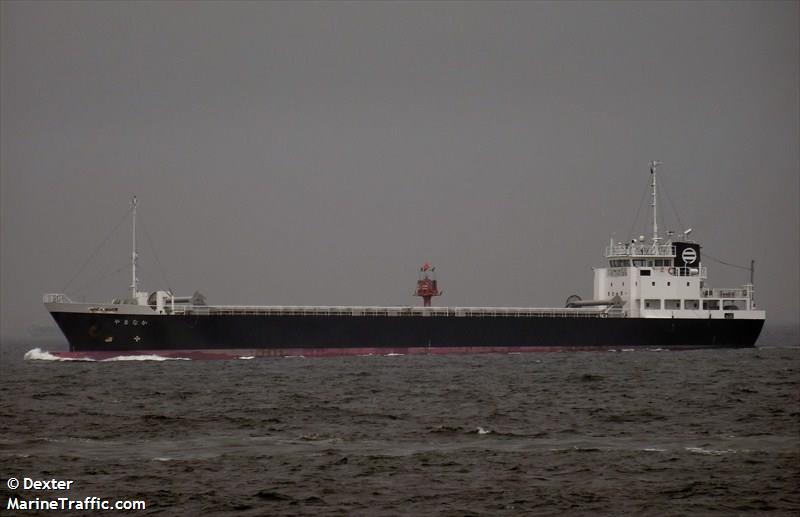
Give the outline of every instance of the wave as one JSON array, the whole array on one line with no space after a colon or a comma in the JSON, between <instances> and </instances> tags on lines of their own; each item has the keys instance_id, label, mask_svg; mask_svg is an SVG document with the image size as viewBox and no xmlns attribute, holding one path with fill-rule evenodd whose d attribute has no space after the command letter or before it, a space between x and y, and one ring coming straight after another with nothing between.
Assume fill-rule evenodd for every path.
<instances>
[{"instance_id":1,"label":"wave","mask_svg":"<svg viewBox=\"0 0 800 517\"><path fill-rule=\"evenodd\" d=\"M190 358L178 357L168 357L152 354L144 354L140 355L136 355L118 356L105 359L101 360L101 362L128 361L158 361L181 360L190 361Z\"/></svg>"},{"instance_id":2,"label":"wave","mask_svg":"<svg viewBox=\"0 0 800 517\"><path fill-rule=\"evenodd\" d=\"M44 351L37 347L30 350L24 354L24 360L54 361L61 362L71 361L90 362L105 362L128 361L158 361L181 360L189 361L191 358L179 357L170 357L151 354L129 355L123 355L97 359L84 355L74 356L66 356L56 355L47 351Z\"/></svg>"},{"instance_id":3,"label":"wave","mask_svg":"<svg viewBox=\"0 0 800 517\"><path fill-rule=\"evenodd\" d=\"M529 437L540 437L540 434L532 435L524 434L520 434L513 432L506 432L494 430L480 426L474 428L470 427L440 425L433 427L428 427L426 432L433 434L471 435L484 435L491 434L500 437L520 438Z\"/></svg>"},{"instance_id":4,"label":"wave","mask_svg":"<svg viewBox=\"0 0 800 517\"><path fill-rule=\"evenodd\" d=\"M719 455L730 454L734 454L738 451L732 449L718 450L709 449L705 449L700 447L686 447L685 450L689 452L697 454L710 455L718 456Z\"/></svg>"},{"instance_id":5,"label":"wave","mask_svg":"<svg viewBox=\"0 0 800 517\"><path fill-rule=\"evenodd\" d=\"M24 354L24 360L60 361L84 361L93 362L96 360L89 358L83 358L61 357L51 354L50 352L44 351L37 347L30 350Z\"/></svg>"}]
</instances>

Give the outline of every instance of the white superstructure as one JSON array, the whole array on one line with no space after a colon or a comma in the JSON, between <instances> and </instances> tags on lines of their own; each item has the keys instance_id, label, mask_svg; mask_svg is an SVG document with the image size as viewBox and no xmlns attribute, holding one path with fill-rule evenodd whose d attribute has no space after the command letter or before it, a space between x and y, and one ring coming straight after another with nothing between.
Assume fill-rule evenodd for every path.
<instances>
[{"instance_id":1,"label":"white superstructure","mask_svg":"<svg viewBox=\"0 0 800 517\"><path fill-rule=\"evenodd\" d=\"M616 300L617 309L629 317L656 318L765 319L765 311L756 310L753 294L754 290L752 282L737 288L712 289L706 284L707 272L701 261L700 245L689 238L691 229L677 235L671 233L665 238L659 237L657 222L657 167L661 162L651 162L650 167L651 177L653 220L653 233L649 242L642 236L629 242L616 242L612 239L604 254L609 262L607 267L594 269L594 291L593 296L595 300Z\"/></svg>"}]
</instances>

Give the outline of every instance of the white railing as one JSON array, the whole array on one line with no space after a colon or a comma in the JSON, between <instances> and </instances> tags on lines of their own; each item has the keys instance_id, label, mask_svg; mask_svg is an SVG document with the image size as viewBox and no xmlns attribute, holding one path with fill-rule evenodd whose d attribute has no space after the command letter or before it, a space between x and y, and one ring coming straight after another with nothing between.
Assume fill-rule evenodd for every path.
<instances>
[{"instance_id":1,"label":"white railing","mask_svg":"<svg viewBox=\"0 0 800 517\"><path fill-rule=\"evenodd\" d=\"M315 315L328 316L387 316L392 317L415 316L442 317L547 317L551 316L568 317L608 317L605 308L527 308L505 307L388 307L372 306L368 307L320 306L199 306L176 303L174 307L165 304L165 312L177 315L254 315L299 316Z\"/></svg>"},{"instance_id":2,"label":"white railing","mask_svg":"<svg viewBox=\"0 0 800 517\"><path fill-rule=\"evenodd\" d=\"M707 269L704 265L698 268L673 267L659 266L634 266L638 268L645 268L662 273L667 273L673 276L680 277L693 277L697 276L701 279L707 279ZM606 274L610 277L623 277L628 275L628 266L622 267L609 267Z\"/></svg>"},{"instance_id":3,"label":"white railing","mask_svg":"<svg viewBox=\"0 0 800 517\"><path fill-rule=\"evenodd\" d=\"M702 289L702 298L725 298L729 299L736 298L748 298L749 292L747 288L716 288L712 289Z\"/></svg>"},{"instance_id":4,"label":"white railing","mask_svg":"<svg viewBox=\"0 0 800 517\"><path fill-rule=\"evenodd\" d=\"M605 256L607 257L675 257L675 247L670 244L655 245L646 243L616 243L606 247Z\"/></svg>"},{"instance_id":5,"label":"white railing","mask_svg":"<svg viewBox=\"0 0 800 517\"><path fill-rule=\"evenodd\" d=\"M169 304L165 304L163 308L165 314L198 316L221 315L255 315L300 316L316 315L321 316L345 316L402 317L406 316L425 317L568 317L585 318L623 317L627 314L619 308L607 307L577 308L540 308L518 307L420 307L398 306L256 306ZM44 303L74 303L63 293L48 293L43 296Z\"/></svg>"},{"instance_id":6,"label":"white railing","mask_svg":"<svg viewBox=\"0 0 800 517\"><path fill-rule=\"evenodd\" d=\"M65 294L61 293L48 293L43 295L43 303L70 303L72 302Z\"/></svg>"}]
</instances>

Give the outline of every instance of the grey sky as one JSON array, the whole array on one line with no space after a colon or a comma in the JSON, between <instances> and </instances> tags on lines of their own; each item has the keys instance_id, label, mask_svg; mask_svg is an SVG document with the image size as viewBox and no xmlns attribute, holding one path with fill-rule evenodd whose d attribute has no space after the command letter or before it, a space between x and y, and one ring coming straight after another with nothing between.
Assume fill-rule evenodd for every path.
<instances>
[{"instance_id":1,"label":"grey sky","mask_svg":"<svg viewBox=\"0 0 800 517\"><path fill-rule=\"evenodd\" d=\"M157 3L2 2L0 159L2 336L24 334L28 325L49 323L40 295L60 290L126 210L132 193L139 195L141 215L172 287L181 293L204 292L212 303L315 304L418 304L411 296L418 266L427 259L436 265L445 294L438 304L560 306L571 293L591 296L592 266L600 266L609 236L627 240L648 175L647 162L661 159L665 187L683 222L711 255L741 265L757 259L757 299L771 321L798 322L800 310L800 153L799 2L506 3ZM129 281L129 227L125 225L68 290L73 297L104 300L124 294ZM163 287L153 254L144 238L141 247L142 285L148 290ZM710 283L722 287L743 284L748 273L708 262ZM662 198L663 229L680 229L667 199ZM644 206L633 233L645 233L649 223Z\"/></svg>"}]
</instances>

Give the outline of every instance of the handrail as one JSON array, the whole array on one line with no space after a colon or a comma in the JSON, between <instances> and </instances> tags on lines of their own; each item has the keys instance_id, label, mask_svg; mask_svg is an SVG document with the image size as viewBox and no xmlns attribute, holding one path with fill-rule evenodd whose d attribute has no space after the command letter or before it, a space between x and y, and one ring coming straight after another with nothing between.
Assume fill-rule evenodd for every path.
<instances>
[{"instance_id":1,"label":"handrail","mask_svg":"<svg viewBox=\"0 0 800 517\"><path fill-rule=\"evenodd\" d=\"M415 316L438 317L537 317L552 316L575 317L607 317L607 312L601 309L571 308L532 308L510 307L427 307L368 306L221 306L204 306L185 304L177 304L173 307L165 305L165 312L169 314L201 316L210 315L257 315L303 316L310 315L333 316L385 316L394 317Z\"/></svg>"},{"instance_id":2,"label":"handrail","mask_svg":"<svg viewBox=\"0 0 800 517\"><path fill-rule=\"evenodd\" d=\"M48 293L43 295L43 303L71 303L72 301L68 298L66 294L60 293Z\"/></svg>"},{"instance_id":3,"label":"handrail","mask_svg":"<svg viewBox=\"0 0 800 517\"><path fill-rule=\"evenodd\" d=\"M622 256L629 257L650 257L654 256L661 257L676 257L675 246L668 244L656 245L636 242L638 243L616 243L606 247L605 254L606 257Z\"/></svg>"},{"instance_id":4,"label":"handrail","mask_svg":"<svg viewBox=\"0 0 800 517\"><path fill-rule=\"evenodd\" d=\"M745 287L746 288L724 288L702 289L702 298L749 298L749 289Z\"/></svg>"},{"instance_id":5,"label":"handrail","mask_svg":"<svg viewBox=\"0 0 800 517\"><path fill-rule=\"evenodd\" d=\"M647 269L663 273L667 273L673 276L680 277L698 277L701 279L707 279L707 266L702 266L694 268L661 266L633 266L635 269ZM615 266L608 267L608 277L626 276L628 273L627 268L632 266Z\"/></svg>"}]
</instances>

